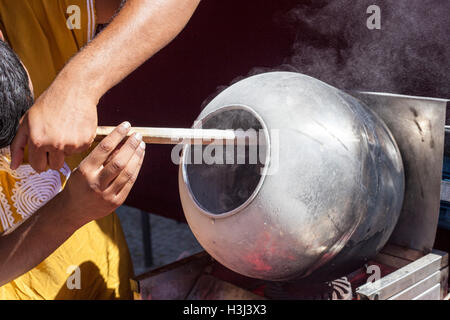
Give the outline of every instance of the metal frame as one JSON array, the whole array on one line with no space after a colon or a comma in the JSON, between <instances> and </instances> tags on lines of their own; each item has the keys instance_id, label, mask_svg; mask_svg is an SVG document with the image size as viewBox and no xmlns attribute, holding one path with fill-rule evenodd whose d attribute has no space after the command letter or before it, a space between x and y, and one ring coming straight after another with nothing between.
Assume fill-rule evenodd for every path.
<instances>
[{"instance_id":1,"label":"metal frame","mask_svg":"<svg viewBox=\"0 0 450 320\"><path fill-rule=\"evenodd\" d=\"M444 146L445 124L446 104L450 100L380 93L358 92L349 93L362 101L384 121L394 136L401 153L405 171L405 195L401 215L394 231L388 243L403 247L417 250L424 253L430 253L433 247L439 218L441 181L442 173Z\"/></svg>"},{"instance_id":2,"label":"metal frame","mask_svg":"<svg viewBox=\"0 0 450 320\"><path fill-rule=\"evenodd\" d=\"M409 263L384 277L374 282L367 283L361 286L356 289L357 298L361 300L440 300L444 299L448 292L448 280L449 274L448 257L448 253L433 249L432 253L427 254L415 260L411 253L416 257L421 253L413 250L398 248L395 252L389 251L389 245L388 250L384 251L380 254L382 258L382 263L390 265L400 259ZM392 261L388 261L383 255L392 257ZM379 261L377 257L374 261Z\"/></svg>"}]
</instances>

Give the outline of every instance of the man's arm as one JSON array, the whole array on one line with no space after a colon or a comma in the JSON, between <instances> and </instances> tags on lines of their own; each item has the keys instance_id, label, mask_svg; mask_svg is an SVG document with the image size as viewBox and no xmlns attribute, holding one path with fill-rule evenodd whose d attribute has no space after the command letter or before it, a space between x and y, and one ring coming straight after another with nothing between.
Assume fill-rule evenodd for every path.
<instances>
[{"instance_id":1,"label":"man's arm","mask_svg":"<svg viewBox=\"0 0 450 320\"><path fill-rule=\"evenodd\" d=\"M184 27L192 15L200 0L128 0L120 12L106 28L83 50L73 59L61 73L61 77L71 77L78 74L77 82L84 86L87 91L98 99L108 90L174 39Z\"/></svg>"},{"instance_id":2,"label":"man's arm","mask_svg":"<svg viewBox=\"0 0 450 320\"><path fill-rule=\"evenodd\" d=\"M53 169L58 169L63 166L64 156L86 150L94 139L97 125L97 104L102 95L171 41L184 27L201 0L128 0L118 14L104 30L66 65L49 88L42 94L22 120L18 133L11 147L12 157L11 168L16 168L22 162L24 147L28 142L29 148L29 162L36 171L43 171L48 166Z\"/></svg>"},{"instance_id":3,"label":"man's arm","mask_svg":"<svg viewBox=\"0 0 450 320\"><path fill-rule=\"evenodd\" d=\"M89 222L103 217L109 214L124 202L135 181L143 161L145 145L139 136L133 135L118 149L129 130L129 125L125 124L118 127L97 146L83 161L70 177L64 190L51 200L11 233L0 236L0 286L5 284L30 270L46 258L73 234L79 228Z\"/></svg>"}]
</instances>

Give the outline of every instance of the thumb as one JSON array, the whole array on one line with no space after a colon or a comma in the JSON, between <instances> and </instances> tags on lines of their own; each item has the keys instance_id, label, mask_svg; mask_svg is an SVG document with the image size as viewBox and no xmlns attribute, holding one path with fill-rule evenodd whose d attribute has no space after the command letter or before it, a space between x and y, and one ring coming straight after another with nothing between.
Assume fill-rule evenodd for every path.
<instances>
[{"instance_id":1,"label":"thumb","mask_svg":"<svg viewBox=\"0 0 450 320\"><path fill-rule=\"evenodd\" d=\"M20 125L16 135L12 142L10 147L11 155L11 161L10 168L13 170L17 169L23 162L24 154L25 147L27 143L29 132L28 128L27 121L22 121Z\"/></svg>"}]
</instances>

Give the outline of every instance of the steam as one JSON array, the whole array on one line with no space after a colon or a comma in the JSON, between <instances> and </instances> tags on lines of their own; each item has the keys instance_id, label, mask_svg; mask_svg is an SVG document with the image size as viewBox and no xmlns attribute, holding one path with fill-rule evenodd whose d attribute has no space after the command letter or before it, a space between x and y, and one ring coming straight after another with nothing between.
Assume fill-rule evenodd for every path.
<instances>
[{"instance_id":1,"label":"steam","mask_svg":"<svg viewBox=\"0 0 450 320\"><path fill-rule=\"evenodd\" d=\"M293 46L293 55L286 58L285 64L298 71L309 75L342 89L355 89L430 96L446 98L450 97L449 87L450 73L450 47L449 43L450 27L450 1L430 0L376 0L334 0L332 1L316 1L312 4L302 4L290 11L279 23L287 23L296 29L296 40ZM366 22L370 15L366 12L368 7L375 4L381 8L381 30L370 30L367 26Z\"/></svg>"},{"instance_id":2,"label":"steam","mask_svg":"<svg viewBox=\"0 0 450 320\"><path fill-rule=\"evenodd\" d=\"M350 90L372 91L445 98L450 98L450 47L449 43L450 27L450 1L432 0L312 0L303 2L285 14L273 16L276 23L291 28L296 34L295 41L292 46L292 54L284 59L284 64L274 68L258 67L251 70L248 76L271 71L293 71L309 75L341 89ZM372 5L377 5L381 10L381 30L367 28L367 19L371 16L367 12L367 8ZM244 78L240 76L233 80L232 84ZM214 95L227 87L221 86ZM203 105L210 101L211 96Z\"/></svg>"}]
</instances>

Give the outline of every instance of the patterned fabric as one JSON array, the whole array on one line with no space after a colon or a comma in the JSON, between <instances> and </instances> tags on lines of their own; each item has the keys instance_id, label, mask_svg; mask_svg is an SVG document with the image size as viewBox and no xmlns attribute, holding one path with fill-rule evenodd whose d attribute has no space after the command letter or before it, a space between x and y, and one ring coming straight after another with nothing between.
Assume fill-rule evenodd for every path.
<instances>
[{"instance_id":1,"label":"patterned fabric","mask_svg":"<svg viewBox=\"0 0 450 320\"><path fill-rule=\"evenodd\" d=\"M70 175L70 170L66 163L59 171L50 170L40 173L35 172L29 164L24 164L14 171L10 169L10 154L9 147L0 150L0 175L2 183L0 186L0 223L0 233L7 232L14 228L30 216L62 190L64 184Z\"/></svg>"},{"instance_id":2,"label":"patterned fabric","mask_svg":"<svg viewBox=\"0 0 450 320\"><path fill-rule=\"evenodd\" d=\"M94 38L96 26L95 11L95 0L0 0L0 27L7 41L18 55L27 68L34 85L35 97L39 96L51 83L69 59L87 43ZM76 21L71 19L71 15L78 15L77 9L79 8L79 25L69 24Z\"/></svg>"}]
</instances>

